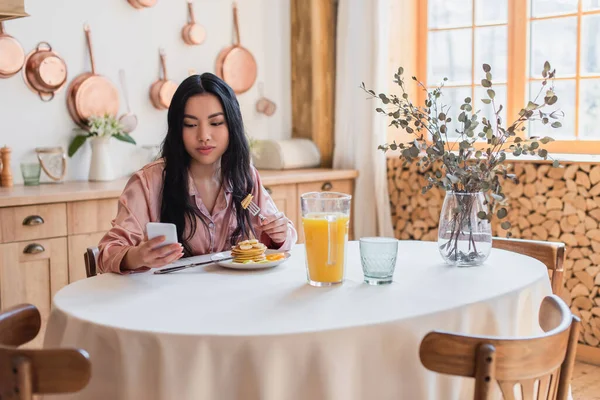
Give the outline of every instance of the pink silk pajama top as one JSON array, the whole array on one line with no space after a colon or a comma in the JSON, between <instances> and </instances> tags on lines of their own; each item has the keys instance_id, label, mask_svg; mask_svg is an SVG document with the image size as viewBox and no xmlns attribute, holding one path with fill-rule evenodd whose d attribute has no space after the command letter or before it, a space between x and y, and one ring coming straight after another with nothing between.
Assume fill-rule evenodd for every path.
<instances>
[{"instance_id":1,"label":"pink silk pajama top","mask_svg":"<svg viewBox=\"0 0 600 400\"><path fill-rule=\"evenodd\" d=\"M139 245L146 238L146 223L151 222L160 222L161 193L163 180L164 161L160 160L145 166L130 178L119 199L117 216L112 222L112 228L99 242L98 269L101 273L112 272L117 273L140 272L150 269L145 266L131 271L120 270L121 262L129 248ZM193 255L203 255L232 249L230 239L237 226L231 188L224 184L219 193L211 215L201 199L191 176L189 182L190 202L198 211L196 232L189 242ZM263 187L258 172L252 167L254 177L253 200L260 208L263 216L268 217L278 212L276 205ZM251 217L252 222L257 238L269 248L277 248L283 251L289 250L297 241L297 233L292 223L288 223L286 240L279 248L267 235L262 233L259 217ZM200 218L204 219L208 228L201 222Z\"/></svg>"}]
</instances>

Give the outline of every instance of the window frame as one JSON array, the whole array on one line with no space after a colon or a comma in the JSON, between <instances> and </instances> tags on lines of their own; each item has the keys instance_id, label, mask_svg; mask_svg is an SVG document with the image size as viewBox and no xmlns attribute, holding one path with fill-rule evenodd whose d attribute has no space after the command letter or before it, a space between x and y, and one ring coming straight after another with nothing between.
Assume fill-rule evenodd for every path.
<instances>
[{"instance_id":1,"label":"window frame","mask_svg":"<svg viewBox=\"0 0 600 400\"><path fill-rule=\"evenodd\" d=\"M580 72L581 62L582 16L587 15L600 15L600 10L583 11L582 0L578 0L578 7L577 12L537 17L532 18L530 14L531 0L507 0L508 4L507 23L507 79L506 88L507 92L506 113L508 121L516 119L520 110L527 104L526 94L529 83L538 79L530 77L529 69L530 39L530 22L534 20L543 20L577 16L577 27L576 76L561 78L559 70L557 80L575 80L575 136L579 135L580 87L582 80L600 78L600 74L591 76L581 76ZM416 75L427 87L428 63L428 34L430 30L428 25L428 6L429 0L417 0L416 10L416 47L418 51L416 63ZM543 146L551 153L578 154L600 154L600 140L582 140L577 138L572 140L556 140ZM475 46L475 37L473 33L472 42L472 73L475 77ZM418 104L424 104L427 94L422 90L418 90L416 96ZM476 0L471 0L473 4L471 28L475 31ZM446 29L443 28L430 29L438 32ZM471 86L478 86L476 82L472 82ZM526 133L521 133L523 138Z\"/></svg>"}]
</instances>

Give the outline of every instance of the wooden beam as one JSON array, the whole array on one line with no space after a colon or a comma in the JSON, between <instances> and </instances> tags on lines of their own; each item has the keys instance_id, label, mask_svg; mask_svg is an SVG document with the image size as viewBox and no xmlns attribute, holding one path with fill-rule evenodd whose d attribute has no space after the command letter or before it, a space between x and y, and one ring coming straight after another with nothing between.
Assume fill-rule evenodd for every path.
<instances>
[{"instance_id":1,"label":"wooden beam","mask_svg":"<svg viewBox=\"0 0 600 400\"><path fill-rule=\"evenodd\" d=\"M307 138L313 140L321 152L321 167L331 167L333 154L334 140L335 43L337 0L291 0L291 42L292 64L292 137L299 138Z\"/></svg>"}]
</instances>

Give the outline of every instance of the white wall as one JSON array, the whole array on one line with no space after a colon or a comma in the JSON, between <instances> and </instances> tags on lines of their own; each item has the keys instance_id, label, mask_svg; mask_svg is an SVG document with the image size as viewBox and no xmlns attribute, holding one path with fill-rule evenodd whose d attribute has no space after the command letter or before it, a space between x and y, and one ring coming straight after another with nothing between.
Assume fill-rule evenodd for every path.
<instances>
[{"instance_id":1,"label":"white wall","mask_svg":"<svg viewBox=\"0 0 600 400\"><path fill-rule=\"evenodd\" d=\"M147 153L139 145L160 144L165 134L167 112L153 109L148 96L149 87L157 79L159 70L158 47L166 49L169 78L178 83L187 77L189 68L198 72L213 72L218 51L232 42L232 2L228 0L194 0L196 20L207 29L207 39L201 46L186 46L180 37L181 28L187 21L186 0L161 0L152 8L136 10L123 0L26 0L26 9L31 17L5 22L6 31L19 40L28 54L41 41L48 41L67 62L69 84L78 74L91 70L83 30L84 22L90 23L97 72L110 78L121 91L118 72L121 67L126 73L132 111L138 115L140 125L132 135L138 143L136 147L113 140L111 146L115 168L121 176L127 175L141 166ZM291 136L291 96L290 17L289 0L238 0L242 44L252 52L258 64L258 78L254 88L238 97L248 133L255 138L287 138ZM22 182L19 163L35 154L34 147L61 145L67 150L75 125L68 114L65 95L68 83L50 103L44 103L26 87L20 73L9 79L0 79L0 146L7 145L13 149L12 170L16 183ZM91 151L88 143L72 158L68 160L68 180L87 180ZM255 103L259 97L258 81L264 81L264 94L276 102L278 110L271 118L255 112ZM125 101L121 96L121 112L126 111Z\"/></svg>"}]
</instances>

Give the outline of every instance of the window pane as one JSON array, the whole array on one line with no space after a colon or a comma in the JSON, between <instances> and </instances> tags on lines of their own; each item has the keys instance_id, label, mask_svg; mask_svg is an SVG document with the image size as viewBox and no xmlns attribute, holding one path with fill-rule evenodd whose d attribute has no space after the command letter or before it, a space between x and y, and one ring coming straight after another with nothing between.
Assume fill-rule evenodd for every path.
<instances>
[{"instance_id":1,"label":"window pane","mask_svg":"<svg viewBox=\"0 0 600 400\"><path fill-rule=\"evenodd\" d=\"M532 0L532 16L537 17L547 15L571 13L577 12L578 0Z\"/></svg>"},{"instance_id":2,"label":"window pane","mask_svg":"<svg viewBox=\"0 0 600 400\"><path fill-rule=\"evenodd\" d=\"M452 88L444 87L442 90L442 95L438 101L438 104L444 106L443 110L452 120L448 127L448 138L456 138L460 136L455 131L463 124L458 122L458 117L461 112L460 107L463 104L466 97L471 97L472 93L470 87L462 87ZM441 110L437 111L441 113Z\"/></svg>"},{"instance_id":3,"label":"window pane","mask_svg":"<svg viewBox=\"0 0 600 400\"><path fill-rule=\"evenodd\" d=\"M448 83L465 84L471 84L472 78L472 54L471 49L472 29L461 29L457 30L430 32L428 44L428 76L427 83L431 86L439 84L445 76L449 79Z\"/></svg>"},{"instance_id":4,"label":"window pane","mask_svg":"<svg viewBox=\"0 0 600 400\"><path fill-rule=\"evenodd\" d=\"M503 23L507 23L507 13L508 9L507 0L476 0L475 4L476 20L476 25L488 24Z\"/></svg>"},{"instance_id":5,"label":"window pane","mask_svg":"<svg viewBox=\"0 0 600 400\"><path fill-rule=\"evenodd\" d=\"M472 0L428 0L428 22L429 28L472 26Z\"/></svg>"},{"instance_id":6,"label":"window pane","mask_svg":"<svg viewBox=\"0 0 600 400\"><path fill-rule=\"evenodd\" d=\"M600 0L583 0L582 5L583 3L583 11L593 10L600 9Z\"/></svg>"},{"instance_id":7,"label":"window pane","mask_svg":"<svg viewBox=\"0 0 600 400\"><path fill-rule=\"evenodd\" d=\"M548 125L542 125L541 121L533 121L529 127L529 136L550 136L556 139L567 140L575 139L575 82L574 80L569 80L565 81L554 81L554 90L558 98L558 102L551 108L549 107L545 110L550 111L558 109L564 112L565 116L559 120L562 124L562 128L552 128ZM541 89L541 82L535 81L530 83L530 92L529 97L532 101ZM538 99L538 104L543 101L544 90Z\"/></svg>"},{"instance_id":8,"label":"window pane","mask_svg":"<svg viewBox=\"0 0 600 400\"><path fill-rule=\"evenodd\" d=\"M481 79L485 78L485 73L482 68L483 63L489 64L492 68L493 82L506 82L507 70L507 26L500 26L496 27L475 28L475 60L476 82L480 83Z\"/></svg>"},{"instance_id":9,"label":"window pane","mask_svg":"<svg viewBox=\"0 0 600 400\"><path fill-rule=\"evenodd\" d=\"M480 110L478 121L481 121L484 117L492 122L492 126L496 127L496 119L494 115L494 108L492 104L484 104L481 99L488 99L489 97L487 93L488 88L484 88L478 85L475 90L475 95L474 110ZM514 121L506 121L507 94L506 85L494 85L492 89L495 91L494 106L497 111L501 104L503 108L500 114L502 120L501 125L502 127L507 128L509 124ZM476 129L476 133L480 133L480 129Z\"/></svg>"},{"instance_id":10,"label":"window pane","mask_svg":"<svg viewBox=\"0 0 600 400\"><path fill-rule=\"evenodd\" d=\"M600 74L600 15L582 16L582 60L581 67L582 69L581 74L585 75L594 74Z\"/></svg>"},{"instance_id":11,"label":"window pane","mask_svg":"<svg viewBox=\"0 0 600 400\"><path fill-rule=\"evenodd\" d=\"M585 139L589 139L600 140L600 79L588 80L581 80L580 87L580 138Z\"/></svg>"},{"instance_id":12,"label":"window pane","mask_svg":"<svg viewBox=\"0 0 600 400\"><path fill-rule=\"evenodd\" d=\"M577 17L569 17L548 20L532 21L531 26L531 68L530 73L532 77L540 77L543 66L545 61L549 61L557 73L557 78L576 74L576 54L577 32Z\"/></svg>"}]
</instances>

